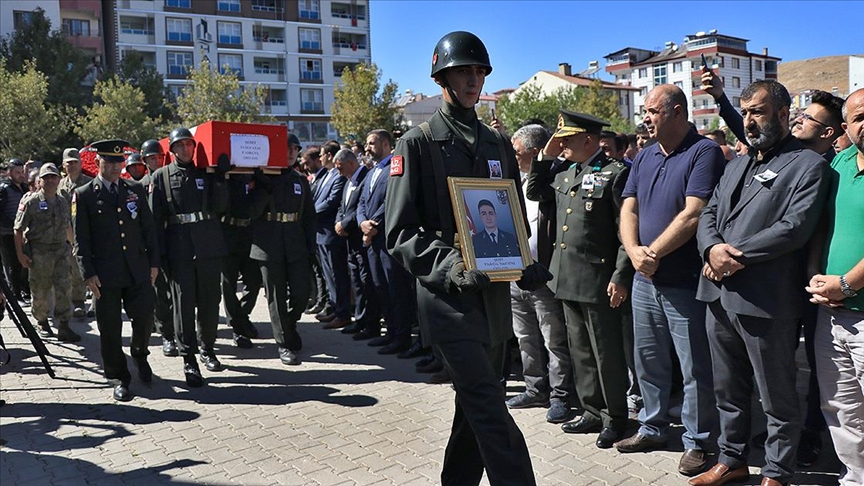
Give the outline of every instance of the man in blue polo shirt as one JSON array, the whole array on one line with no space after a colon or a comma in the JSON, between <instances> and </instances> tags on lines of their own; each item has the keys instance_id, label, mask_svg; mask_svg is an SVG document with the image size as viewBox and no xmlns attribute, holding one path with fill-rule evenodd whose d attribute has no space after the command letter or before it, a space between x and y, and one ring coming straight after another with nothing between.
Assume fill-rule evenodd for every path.
<instances>
[{"instance_id":1,"label":"man in blue polo shirt","mask_svg":"<svg viewBox=\"0 0 864 486\"><path fill-rule=\"evenodd\" d=\"M679 463L679 473L693 476L705 469L708 444L717 420L714 397L712 367L705 326L706 304L696 301L696 289L702 265L695 238L698 219L724 169L725 160L719 146L692 130L688 122L687 98L675 85L659 85L646 97L644 122L651 136L657 142L641 151L634 161L629 179L622 195L625 199L621 210L620 231L623 244L637 272L632 289L635 365L645 407L639 414L640 428L637 434L614 445L621 452L640 452L661 447L665 444L670 421L669 406L673 372L672 350L678 355L684 382L684 400L681 419L686 430L682 437L685 452Z\"/></svg>"}]
</instances>

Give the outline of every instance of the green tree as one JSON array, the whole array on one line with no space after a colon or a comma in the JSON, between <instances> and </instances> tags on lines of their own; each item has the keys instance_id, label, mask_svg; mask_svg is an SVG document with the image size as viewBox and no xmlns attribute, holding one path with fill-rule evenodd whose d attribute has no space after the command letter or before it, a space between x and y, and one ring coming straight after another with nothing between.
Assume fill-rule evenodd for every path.
<instances>
[{"instance_id":1,"label":"green tree","mask_svg":"<svg viewBox=\"0 0 864 486\"><path fill-rule=\"evenodd\" d=\"M543 121L547 126L552 127L556 126L560 108L577 110L583 96L582 90L574 87L561 88L550 94L544 94L539 85L529 85L508 97L502 97L497 104L498 114L508 133L513 133L529 119L538 119Z\"/></svg>"},{"instance_id":2,"label":"green tree","mask_svg":"<svg viewBox=\"0 0 864 486\"><path fill-rule=\"evenodd\" d=\"M80 118L80 123L75 127L75 132L87 143L103 139L116 138L128 140L134 145L151 138L159 138L161 119L149 117L141 108L145 103L145 96L142 90L128 82L118 81L115 77L111 77L106 81L100 81L96 83L94 90L94 104L90 107L85 108L85 115Z\"/></svg>"},{"instance_id":3,"label":"green tree","mask_svg":"<svg viewBox=\"0 0 864 486\"><path fill-rule=\"evenodd\" d=\"M26 62L22 71L11 71L7 68L6 59L0 56L0 159L5 161L13 157L26 159L32 156L43 160L54 160L61 149L61 140L68 130L68 113L47 103L48 93L48 78L36 69L35 62Z\"/></svg>"},{"instance_id":4,"label":"green tree","mask_svg":"<svg viewBox=\"0 0 864 486\"><path fill-rule=\"evenodd\" d=\"M400 125L401 121L397 115L398 111L394 104L398 93L398 85L390 79L382 88L380 83L381 73L375 64L368 65L361 63L350 69L343 70L340 85L335 86L334 95L335 100L331 108L331 123L343 137L364 140L370 130L382 128L392 131Z\"/></svg>"},{"instance_id":5,"label":"green tree","mask_svg":"<svg viewBox=\"0 0 864 486\"><path fill-rule=\"evenodd\" d=\"M144 95L144 109L149 117L171 120L173 116L173 104L166 102L168 95L167 89L164 85L164 78L154 67L144 64L143 57L137 52L133 50L126 52L118 67L116 74L121 81L127 82L141 90Z\"/></svg>"},{"instance_id":6,"label":"green tree","mask_svg":"<svg viewBox=\"0 0 864 486\"><path fill-rule=\"evenodd\" d=\"M617 132L631 133L635 133L635 127L632 121L624 119L621 115L616 95L612 92L604 89L601 81L594 79L585 91L585 95L582 99L578 111L591 115L610 122L609 130Z\"/></svg>"},{"instance_id":7,"label":"green tree","mask_svg":"<svg viewBox=\"0 0 864 486\"><path fill-rule=\"evenodd\" d=\"M216 70L211 70L209 62L205 59L199 67L191 69L188 76L189 84L182 91L178 98L176 112L181 124L190 127L209 121L217 120L229 122L262 123L276 121L272 116L261 114L267 94L267 88L259 84L253 89L241 89L237 75L227 68L223 74Z\"/></svg>"}]
</instances>

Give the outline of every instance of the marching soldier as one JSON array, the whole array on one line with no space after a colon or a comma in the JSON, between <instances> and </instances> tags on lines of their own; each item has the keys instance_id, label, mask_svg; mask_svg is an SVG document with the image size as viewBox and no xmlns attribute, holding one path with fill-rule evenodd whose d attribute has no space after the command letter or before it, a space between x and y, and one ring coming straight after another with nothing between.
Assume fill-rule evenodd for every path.
<instances>
[{"instance_id":1,"label":"marching soldier","mask_svg":"<svg viewBox=\"0 0 864 486\"><path fill-rule=\"evenodd\" d=\"M96 309L97 326L99 330L103 368L107 379L116 382L112 397L120 402L133 399L129 389L131 377L122 348L122 308L132 322L131 356L136 364L141 382L152 382L152 371L147 361L149 337L152 331L155 295L152 286L159 269L159 257L155 229L144 189L140 184L119 178L123 165L123 149L130 144L122 140L106 140L92 144L90 150L96 152L99 176L74 192L72 206L77 263L88 287L98 302Z\"/></svg>"},{"instance_id":2,"label":"marching soldier","mask_svg":"<svg viewBox=\"0 0 864 486\"><path fill-rule=\"evenodd\" d=\"M143 184L145 183L149 183L149 177L145 179L148 174L148 169L140 153L131 153L126 158L126 165L125 169L132 179L137 182L143 187L148 187Z\"/></svg>"},{"instance_id":3,"label":"marching soldier","mask_svg":"<svg viewBox=\"0 0 864 486\"><path fill-rule=\"evenodd\" d=\"M89 182L93 179L82 172L79 151L75 148L66 148L63 153L63 159L62 163L66 176L61 179L58 191L67 201L71 203L73 191ZM71 279L71 290L70 295L73 305L73 317L79 318L87 316L92 317L95 315L93 311L87 312L85 308L86 289L76 261L72 258L70 259Z\"/></svg>"},{"instance_id":4,"label":"marching soldier","mask_svg":"<svg viewBox=\"0 0 864 486\"><path fill-rule=\"evenodd\" d=\"M55 336L48 322L52 290L54 295L54 318L58 328L57 339L66 342L77 342L81 337L68 326L71 317L70 282L71 274L69 260L71 254L73 237L71 224L70 205L62 195L57 193L61 175L54 163L45 163L40 169L41 188L24 197L20 203L14 225L14 233L17 256L22 266L29 269L29 280L32 297L31 315L37 320L39 333L44 337Z\"/></svg>"},{"instance_id":5,"label":"marching soldier","mask_svg":"<svg viewBox=\"0 0 864 486\"><path fill-rule=\"evenodd\" d=\"M480 122L474 108L479 99L486 77L492 69L486 48L480 39L468 32L451 32L439 40L432 58L432 77L442 88L443 106L426 122L406 133L398 142L390 166L385 219L387 248L395 259L417 279L416 287L421 334L442 358L456 391L456 402L451 437L445 452L441 481L445 486L479 484L485 470L492 486L510 484L527 486L535 484L531 462L523 436L504 403L505 392L501 382L507 340L512 336L512 318L509 303L509 283L492 281L480 270L466 270L461 253L456 247L455 221L447 185L447 176L489 178L497 166L502 178L514 180L521 199L520 176L512 146L496 131ZM548 280L548 272L536 263L526 268L518 285L526 289L538 288Z\"/></svg>"},{"instance_id":6,"label":"marching soldier","mask_svg":"<svg viewBox=\"0 0 864 486\"><path fill-rule=\"evenodd\" d=\"M629 384L625 359L620 307L627 297L634 270L618 236L618 219L622 200L621 195L630 170L623 163L607 156L599 143L602 127L609 124L590 115L561 110L557 131L532 164L527 186L527 198L538 201L553 201L556 206L557 237L549 268L555 277L548 285L563 304L577 393L585 412L578 421L563 424L562 429L568 433L599 433L595 446L609 449L620 437L626 427L628 416L626 397ZM573 165L554 176L550 167L560 155Z\"/></svg>"},{"instance_id":7,"label":"marching soldier","mask_svg":"<svg viewBox=\"0 0 864 486\"><path fill-rule=\"evenodd\" d=\"M154 289L156 293L155 314L155 325L162 337L162 351L164 356L178 356L179 354L176 343L174 327L173 310L170 287L168 283L164 269L160 269L155 282ZM164 161L164 153L159 141L151 139L144 142L141 147L140 154L148 169L148 173L141 178L140 182L144 188L148 190L152 182L152 176Z\"/></svg>"},{"instance_id":8,"label":"marching soldier","mask_svg":"<svg viewBox=\"0 0 864 486\"><path fill-rule=\"evenodd\" d=\"M174 321L179 354L184 357L184 374L189 387L199 387L204 384L195 357L200 339L201 361L210 372L222 371L222 366L215 353L214 347L219 316L221 262L227 252L218 218L228 207L228 192L223 176L230 168L227 156L220 157L218 170L214 174L196 166L193 160L197 145L189 129L180 126L169 134L169 146L174 162L159 169L152 175L151 194L151 206L159 240L162 262L172 293L174 308Z\"/></svg>"}]
</instances>

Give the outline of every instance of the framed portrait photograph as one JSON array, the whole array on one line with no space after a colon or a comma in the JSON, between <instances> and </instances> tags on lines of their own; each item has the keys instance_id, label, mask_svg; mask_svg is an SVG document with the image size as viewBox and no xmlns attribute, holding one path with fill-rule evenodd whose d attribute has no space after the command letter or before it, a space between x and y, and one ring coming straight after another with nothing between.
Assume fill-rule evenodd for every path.
<instances>
[{"instance_id":1,"label":"framed portrait photograph","mask_svg":"<svg viewBox=\"0 0 864 486\"><path fill-rule=\"evenodd\" d=\"M462 255L467 269L479 269L488 275L492 281L514 281L521 278L522 270L532 263L523 213L514 181L509 179L461 178L448 177L448 184L457 227Z\"/></svg>"}]
</instances>

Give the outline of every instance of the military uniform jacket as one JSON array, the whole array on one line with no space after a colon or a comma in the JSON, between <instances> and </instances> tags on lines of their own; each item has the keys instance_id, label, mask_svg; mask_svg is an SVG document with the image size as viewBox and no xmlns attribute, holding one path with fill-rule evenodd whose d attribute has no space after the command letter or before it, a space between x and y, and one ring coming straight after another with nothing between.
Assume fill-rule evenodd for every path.
<instances>
[{"instance_id":1,"label":"military uniform jacket","mask_svg":"<svg viewBox=\"0 0 864 486\"><path fill-rule=\"evenodd\" d=\"M265 188L256 181L254 192L254 201L251 215L254 220L252 231L251 258L260 261L280 262L284 261L291 262L309 259L317 251L315 209L310 186L306 177L294 170L286 170L277 176L267 176L269 188ZM268 221L266 215L274 213L290 214L295 213L299 214L298 219L292 222Z\"/></svg>"},{"instance_id":2,"label":"military uniform jacket","mask_svg":"<svg viewBox=\"0 0 864 486\"><path fill-rule=\"evenodd\" d=\"M66 199L58 193L53 200L46 198L44 190L38 191L26 194L20 201L13 229L23 232L25 241L29 244L44 246L60 246L67 243L67 229L71 223L70 206Z\"/></svg>"},{"instance_id":3,"label":"military uniform jacket","mask_svg":"<svg viewBox=\"0 0 864 486\"><path fill-rule=\"evenodd\" d=\"M498 228L497 233L496 242L493 242L491 237L488 232L482 229L472 237L474 248L476 258L507 257L520 256L520 252L516 236Z\"/></svg>"},{"instance_id":4,"label":"military uniform jacket","mask_svg":"<svg viewBox=\"0 0 864 486\"><path fill-rule=\"evenodd\" d=\"M76 189L81 187L93 180L93 178L87 175L82 172L74 181L67 175L60 180L58 188L58 192L71 203L73 194Z\"/></svg>"},{"instance_id":5,"label":"military uniform jacket","mask_svg":"<svg viewBox=\"0 0 864 486\"><path fill-rule=\"evenodd\" d=\"M424 341L430 344L466 340L472 340L495 345L506 341L512 334L512 316L509 304L509 282L496 282L482 292L461 294L452 286L448 274L453 264L462 260L461 252L454 247L452 233L456 227L446 180L446 176L490 178L489 160L500 160L504 178L514 180L521 201L520 175L512 147L498 132L480 123L475 151L452 132L444 120L444 115L439 109L428 121L432 137L430 144L419 127L415 127L398 140L392 160L386 198L386 231L387 247L392 256L417 279L418 314ZM439 151L443 160L444 170L437 174L430 153L433 149Z\"/></svg>"},{"instance_id":6,"label":"military uniform jacket","mask_svg":"<svg viewBox=\"0 0 864 486\"><path fill-rule=\"evenodd\" d=\"M219 218L228 208L228 191L224 181L219 181L215 174L209 174L204 170L190 164L182 166L175 162L158 169L152 177L150 201L161 255L167 258L167 263L186 262L200 258L224 257L227 252L221 229ZM172 215L195 213L197 212L209 213L211 219L192 223L176 224L171 222ZM168 185L166 185L163 172L167 172ZM172 199L169 204L167 195L169 191Z\"/></svg>"},{"instance_id":7,"label":"military uniform jacket","mask_svg":"<svg viewBox=\"0 0 864 486\"><path fill-rule=\"evenodd\" d=\"M581 167L574 164L568 169L553 176L549 173L552 160L533 161L529 175L529 185L537 201L555 201L557 226L555 245L549 268L555 277L548 285L558 299L598 304L608 302L607 286L610 281L630 288L635 270L619 238L618 223L623 191L630 170L623 163L607 157L601 152Z\"/></svg>"},{"instance_id":8,"label":"military uniform jacket","mask_svg":"<svg viewBox=\"0 0 864 486\"><path fill-rule=\"evenodd\" d=\"M252 230L251 225L245 226L228 224L224 219L231 218L243 220L251 219L255 183L253 181L251 175L238 175L232 175L227 184L230 202L228 211L223 219L222 230L228 253L248 256L252 239Z\"/></svg>"},{"instance_id":9,"label":"military uniform jacket","mask_svg":"<svg viewBox=\"0 0 864 486\"><path fill-rule=\"evenodd\" d=\"M113 197L98 178L75 190L72 203L73 223L75 234L75 251L79 268L84 279L97 276L104 287L125 287L150 280L150 267L160 267L155 227L144 188L136 182L122 179L118 179L118 195Z\"/></svg>"}]
</instances>

